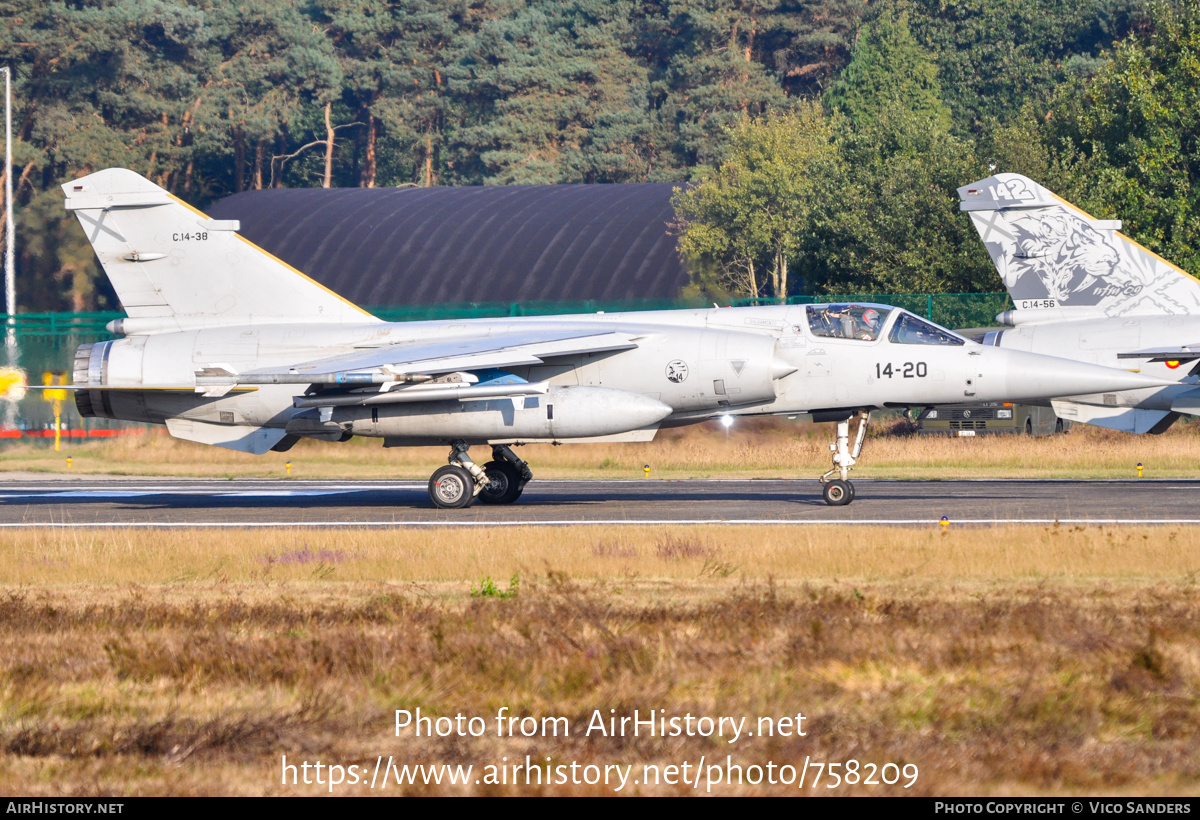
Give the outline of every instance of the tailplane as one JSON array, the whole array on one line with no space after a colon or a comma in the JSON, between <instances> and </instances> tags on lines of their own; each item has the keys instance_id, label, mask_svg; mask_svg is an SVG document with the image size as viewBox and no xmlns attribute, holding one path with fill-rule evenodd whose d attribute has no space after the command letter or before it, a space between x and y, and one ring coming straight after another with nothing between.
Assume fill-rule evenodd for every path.
<instances>
[{"instance_id":1,"label":"tailplane","mask_svg":"<svg viewBox=\"0 0 1200 820\"><path fill-rule=\"evenodd\" d=\"M133 171L113 167L64 184L67 209L75 212L128 317L116 329L122 333L151 333L194 328L291 321L316 322L371 322L379 320L238 235L237 221L213 220Z\"/></svg>"},{"instance_id":2,"label":"tailplane","mask_svg":"<svg viewBox=\"0 0 1200 820\"><path fill-rule=\"evenodd\" d=\"M1008 325L1078 318L1146 314L1200 314L1200 281L1121 234L1119 220L1097 220L1026 177L1015 174L999 174L958 189L962 210L968 212L1017 309L997 317Z\"/></svg>"}]
</instances>

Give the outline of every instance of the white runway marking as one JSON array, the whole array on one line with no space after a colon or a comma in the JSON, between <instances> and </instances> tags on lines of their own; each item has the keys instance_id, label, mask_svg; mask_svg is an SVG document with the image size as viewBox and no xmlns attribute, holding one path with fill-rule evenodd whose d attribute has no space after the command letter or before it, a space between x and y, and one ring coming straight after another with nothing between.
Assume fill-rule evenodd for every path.
<instances>
[{"instance_id":1,"label":"white runway marking","mask_svg":"<svg viewBox=\"0 0 1200 820\"><path fill-rule=\"evenodd\" d=\"M48 499L117 500L129 498L168 495L206 496L223 498L240 497L252 498L265 497L304 497L336 495L357 492L363 492L362 488L347 489L305 490L252 490L233 492L224 492L216 490L194 490L172 489L124 491L80 490L49 492L36 492L0 494L0 499L25 499L29 498Z\"/></svg>"},{"instance_id":2,"label":"white runway marking","mask_svg":"<svg viewBox=\"0 0 1200 820\"><path fill-rule=\"evenodd\" d=\"M629 526L662 525L707 526L711 525L732 526L763 525L792 526L940 526L940 519L814 520L764 519L614 519L610 520L535 520L513 521L416 521L318 522L308 521L260 522L160 522L0 523L0 528L138 528L161 529L212 528L236 529L241 528L395 528L508 527ZM1075 518L1047 519L954 519L950 525L1056 524L1061 525L1183 525L1200 524L1200 519L1097 519Z\"/></svg>"}]
</instances>

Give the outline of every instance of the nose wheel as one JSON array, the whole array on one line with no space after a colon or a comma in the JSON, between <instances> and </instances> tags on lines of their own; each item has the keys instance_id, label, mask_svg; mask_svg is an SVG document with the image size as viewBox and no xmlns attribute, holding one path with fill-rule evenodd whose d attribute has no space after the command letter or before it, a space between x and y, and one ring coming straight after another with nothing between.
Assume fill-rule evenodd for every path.
<instances>
[{"instance_id":1,"label":"nose wheel","mask_svg":"<svg viewBox=\"0 0 1200 820\"><path fill-rule=\"evenodd\" d=\"M833 467L820 478L823 498L826 504L833 506L844 506L850 504L855 498L855 487L849 480L849 473L860 456L870 416L870 412L862 411L857 414L858 424L853 447L851 449L849 433L850 419L837 422L836 443L829 445L832 455Z\"/></svg>"},{"instance_id":2,"label":"nose wheel","mask_svg":"<svg viewBox=\"0 0 1200 820\"><path fill-rule=\"evenodd\" d=\"M855 492L853 482L836 479L824 483L822 490L823 498L829 506L841 506L848 505L854 498Z\"/></svg>"}]
</instances>

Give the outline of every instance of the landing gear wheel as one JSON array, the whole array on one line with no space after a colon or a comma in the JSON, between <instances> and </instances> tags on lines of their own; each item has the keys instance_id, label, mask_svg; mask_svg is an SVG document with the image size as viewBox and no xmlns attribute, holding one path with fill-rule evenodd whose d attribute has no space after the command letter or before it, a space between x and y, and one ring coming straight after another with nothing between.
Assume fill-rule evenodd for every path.
<instances>
[{"instance_id":1,"label":"landing gear wheel","mask_svg":"<svg viewBox=\"0 0 1200 820\"><path fill-rule=\"evenodd\" d=\"M438 469L431 477L428 487L429 497L437 507L445 509L462 508L469 506L474 499L475 480L465 468L455 465L448 465Z\"/></svg>"},{"instance_id":2,"label":"landing gear wheel","mask_svg":"<svg viewBox=\"0 0 1200 820\"><path fill-rule=\"evenodd\" d=\"M851 482L838 479L834 479L824 484L822 489L823 497L826 503L831 506L841 506L848 505L853 500L855 495L853 486Z\"/></svg>"},{"instance_id":3,"label":"landing gear wheel","mask_svg":"<svg viewBox=\"0 0 1200 820\"><path fill-rule=\"evenodd\" d=\"M524 483L516 466L506 461L495 460L482 465L489 482L480 492L478 496L479 501L486 504L511 504L520 496Z\"/></svg>"}]
</instances>

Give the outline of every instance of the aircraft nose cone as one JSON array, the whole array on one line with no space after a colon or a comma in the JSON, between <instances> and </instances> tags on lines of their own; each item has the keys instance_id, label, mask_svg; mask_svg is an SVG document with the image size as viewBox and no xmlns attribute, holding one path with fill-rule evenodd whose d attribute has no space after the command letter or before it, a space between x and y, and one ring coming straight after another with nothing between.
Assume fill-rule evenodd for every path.
<instances>
[{"instance_id":1,"label":"aircraft nose cone","mask_svg":"<svg viewBox=\"0 0 1200 820\"><path fill-rule=\"evenodd\" d=\"M1006 401L1034 400L1136 389L1162 387L1173 383L1140 373L1019 351L1001 351L1005 355L1003 365Z\"/></svg>"}]
</instances>

